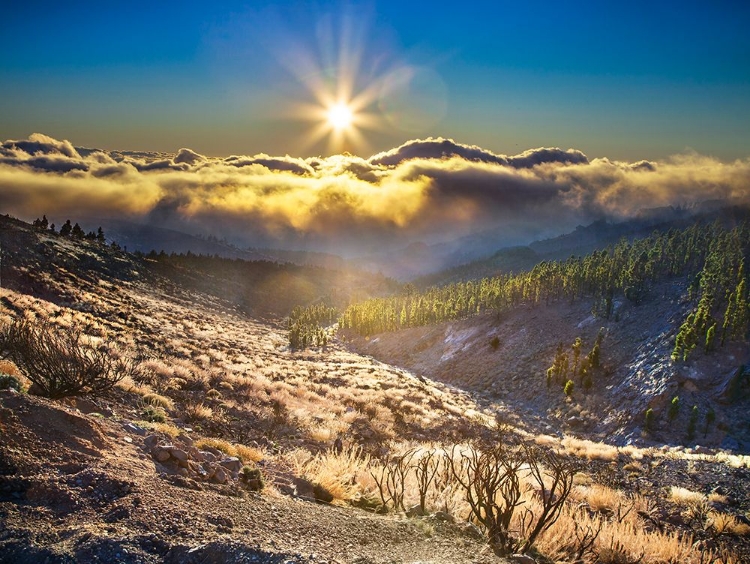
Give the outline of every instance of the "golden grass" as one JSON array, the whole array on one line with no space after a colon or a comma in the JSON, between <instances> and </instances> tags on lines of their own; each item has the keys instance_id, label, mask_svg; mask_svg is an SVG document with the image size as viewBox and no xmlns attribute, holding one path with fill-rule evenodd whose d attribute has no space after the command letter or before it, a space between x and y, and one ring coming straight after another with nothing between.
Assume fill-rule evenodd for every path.
<instances>
[{"instance_id":1,"label":"golden grass","mask_svg":"<svg viewBox=\"0 0 750 564\"><path fill-rule=\"evenodd\" d=\"M188 421L200 421L209 419L214 416L214 410L202 403L190 403L185 406L183 413Z\"/></svg>"},{"instance_id":2,"label":"golden grass","mask_svg":"<svg viewBox=\"0 0 750 564\"><path fill-rule=\"evenodd\" d=\"M750 536L750 526L738 520L736 516L720 512L712 511L708 515L708 526L718 534L728 534L740 536Z\"/></svg>"},{"instance_id":3,"label":"golden grass","mask_svg":"<svg viewBox=\"0 0 750 564\"><path fill-rule=\"evenodd\" d=\"M369 473L370 457L362 452L361 448L346 449L340 453L329 450L311 457L307 451L299 450L288 453L284 458L292 467L297 474L312 482L320 485L332 494L335 502L351 502L371 493L374 484Z\"/></svg>"},{"instance_id":4,"label":"golden grass","mask_svg":"<svg viewBox=\"0 0 750 564\"><path fill-rule=\"evenodd\" d=\"M174 425L170 423L152 422L143 420L141 421L136 421L135 423L137 425L166 435L173 439L177 437L181 432L179 428Z\"/></svg>"},{"instance_id":5,"label":"golden grass","mask_svg":"<svg viewBox=\"0 0 750 564\"><path fill-rule=\"evenodd\" d=\"M240 458L244 462L259 462L267 458L267 454L262 450L257 448L231 442L217 438L202 438L193 443L199 450L204 450L208 447L221 451L228 456Z\"/></svg>"},{"instance_id":6,"label":"golden grass","mask_svg":"<svg viewBox=\"0 0 750 564\"><path fill-rule=\"evenodd\" d=\"M156 393L151 392L143 394L143 400L147 403L153 406L162 408L166 410L174 410L174 402L170 398Z\"/></svg>"},{"instance_id":7,"label":"golden grass","mask_svg":"<svg viewBox=\"0 0 750 564\"><path fill-rule=\"evenodd\" d=\"M705 496L699 492L695 492L686 488L674 486L670 488L668 499L677 505L684 506L690 506L702 503L706 501L706 496Z\"/></svg>"}]
</instances>

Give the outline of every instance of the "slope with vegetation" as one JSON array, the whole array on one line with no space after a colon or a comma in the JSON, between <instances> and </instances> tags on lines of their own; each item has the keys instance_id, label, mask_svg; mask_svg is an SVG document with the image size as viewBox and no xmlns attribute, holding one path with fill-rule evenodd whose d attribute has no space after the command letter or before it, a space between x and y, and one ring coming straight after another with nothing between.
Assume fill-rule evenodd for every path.
<instances>
[{"instance_id":1,"label":"slope with vegetation","mask_svg":"<svg viewBox=\"0 0 750 564\"><path fill-rule=\"evenodd\" d=\"M141 562L261 561L326 562L504 562L504 556L516 550L539 561L735 563L748 554L744 515L750 508L742 495L749 476L745 458L713 455L693 460L680 451L613 447L558 440L510 428L463 391L433 381L431 372L415 374L349 351L334 338L305 349L291 348L281 318L293 310L280 296L270 324L247 315L253 292L283 291L257 282L241 285L253 265L190 256L151 261L93 241L66 239L9 219L2 219L2 369L12 391L0 391L0 514L5 529L0 538L0 562L120 561ZM323 305L292 314L292 321L323 325L336 313ZM592 336L564 340L590 359L598 327ZM49 385L61 378L82 385L58 400ZM600 344L601 365L613 361L606 334ZM486 350L501 353L510 342L488 339ZM466 339L452 339L452 354L457 358ZM417 326L395 334L408 346L407 332L426 329ZM326 303L325 296L310 292L310 303ZM37 369L39 357L49 364L49 371Z\"/></svg>"}]
</instances>

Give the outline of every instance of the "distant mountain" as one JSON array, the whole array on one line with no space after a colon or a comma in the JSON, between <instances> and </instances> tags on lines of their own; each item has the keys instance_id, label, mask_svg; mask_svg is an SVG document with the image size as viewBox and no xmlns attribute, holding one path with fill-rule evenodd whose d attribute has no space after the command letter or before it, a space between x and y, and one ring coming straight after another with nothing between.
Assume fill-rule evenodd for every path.
<instances>
[{"instance_id":1,"label":"distant mountain","mask_svg":"<svg viewBox=\"0 0 750 564\"><path fill-rule=\"evenodd\" d=\"M532 268L539 262L545 260L563 260L571 256L585 255L598 248L609 246L624 237L630 239L648 236L652 232L683 228L697 221L702 222L720 221L726 225L750 220L750 206L721 206L719 202L707 202L690 208L668 207L644 210L634 219L616 223L599 220L585 226L578 226L574 231L556 237L532 242L526 246L505 247L486 257L413 279L415 286L423 287L491 276L504 272L516 272Z\"/></svg>"},{"instance_id":2,"label":"distant mountain","mask_svg":"<svg viewBox=\"0 0 750 564\"><path fill-rule=\"evenodd\" d=\"M99 226L103 228L107 241L113 241L132 252L137 251L148 253L153 250L158 252L163 251L167 253L186 253L190 250L193 254L216 255L225 258L235 258L247 260L276 260L263 253L252 250L242 250L224 241L209 237L200 237L182 232L146 224L137 223L125 220L88 218L80 221L85 231L94 230Z\"/></svg>"}]
</instances>

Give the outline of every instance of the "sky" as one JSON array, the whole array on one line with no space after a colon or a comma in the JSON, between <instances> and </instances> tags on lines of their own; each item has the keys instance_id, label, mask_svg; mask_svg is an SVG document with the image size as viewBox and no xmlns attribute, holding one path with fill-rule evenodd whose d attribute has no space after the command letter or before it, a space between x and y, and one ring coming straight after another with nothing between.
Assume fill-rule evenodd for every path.
<instances>
[{"instance_id":1,"label":"sky","mask_svg":"<svg viewBox=\"0 0 750 564\"><path fill-rule=\"evenodd\" d=\"M37 131L85 147L175 152L184 146L210 156L261 153L307 157L347 151L364 157L395 147L410 139L440 136L508 155L539 147L575 148L591 156L633 160L662 158L689 150L726 160L750 156L750 5L746 2L439 2L185 2L120 3L116 2L7 2L0 9L0 32L7 47L0 52L0 138L17 140ZM353 93L372 89L367 109L374 122L358 136L333 145L325 135L315 141L315 104L314 83L333 91L347 78L354 83Z\"/></svg>"},{"instance_id":2,"label":"sky","mask_svg":"<svg viewBox=\"0 0 750 564\"><path fill-rule=\"evenodd\" d=\"M6 47L0 51L0 212L31 220L44 214L56 224L75 217L115 217L224 238L241 245L317 250L352 256L404 247L415 242L438 243L489 230L509 245L555 235L599 218L618 222L658 206L687 206L710 200L750 202L750 6L747 2L614 3L394 2L184 2L176 3L5 3L0 9L0 32Z\"/></svg>"}]
</instances>

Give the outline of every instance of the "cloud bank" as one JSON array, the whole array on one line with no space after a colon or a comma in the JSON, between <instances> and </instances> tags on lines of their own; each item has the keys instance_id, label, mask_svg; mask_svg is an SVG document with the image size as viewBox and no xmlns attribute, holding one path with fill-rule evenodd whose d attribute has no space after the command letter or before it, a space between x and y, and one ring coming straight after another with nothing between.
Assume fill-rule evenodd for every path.
<instances>
[{"instance_id":1,"label":"cloud bank","mask_svg":"<svg viewBox=\"0 0 750 564\"><path fill-rule=\"evenodd\" d=\"M305 248L352 254L405 245L412 241L440 241L486 229L504 230L511 244L532 236L549 235L597 218L624 219L646 208L689 204L706 200L750 201L750 158L727 163L691 152L662 161L618 162L604 158L590 159L577 149L535 148L514 156L499 155L483 149L442 138L410 141L401 146L368 158L345 155L308 159L260 154L252 156L207 157L184 147L174 155L77 149L71 143L35 133L25 140L9 140L0 144L0 211L28 219L44 214L58 222L77 217L119 217L187 231L218 235L246 245Z\"/></svg>"}]
</instances>

